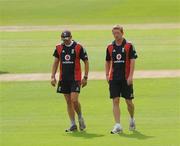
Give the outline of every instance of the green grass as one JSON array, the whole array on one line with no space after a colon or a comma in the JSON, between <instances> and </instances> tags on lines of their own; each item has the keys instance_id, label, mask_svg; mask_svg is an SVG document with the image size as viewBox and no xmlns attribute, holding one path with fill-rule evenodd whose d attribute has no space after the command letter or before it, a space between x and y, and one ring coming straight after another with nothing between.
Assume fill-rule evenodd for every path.
<instances>
[{"instance_id":1,"label":"green grass","mask_svg":"<svg viewBox=\"0 0 180 146\"><path fill-rule=\"evenodd\" d=\"M152 1L146 0L108 0L70 0L66 1L50 0L42 1L44 0L30 0L32 1L26 0L0 0L0 25L48 25L71 24L102 24L125 23L139 23L174 22L179 22L179 6L180 0L150 0Z\"/></svg>"},{"instance_id":2,"label":"green grass","mask_svg":"<svg viewBox=\"0 0 180 146\"><path fill-rule=\"evenodd\" d=\"M89 85L83 89L80 98L82 105L84 115L87 125L87 129L85 133L81 133L79 132L71 134L67 134L63 131L70 124L66 112L66 105L63 96L55 93L55 89L47 82L1 82L0 87L1 94L0 105L1 109L0 116L0 128L1 146L56 146L63 145L68 146L72 145L77 146L96 146L101 145L108 146L115 145L152 146L180 146L178 137L180 136L180 102L179 97L180 93L179 90L180 81L178 77L173 79L143 79L135 80L135 98L137 131L133 133L128 131L128 115L125 103L122 99L121 105L122 113L122 118L121 122L124 128L124 133L119 135L110 135L109 133L114 123L112 113L111 100L109 99L107 83L104 81L89 81ZM98 90L100 92L94 92Z\"/></svg>"},{"instance_id":3,"label":"green grass","mask_svg":"<svg viewBox=\"0 0 180 146\"><path fill-rule=\"evenodd\" d=\"M59 42L59 38L60 32L0 32L0 70L2 72L18 73L37 72L50 72L53 59L52 55L56 44ZM177 53L180 53L179 44L180 46L178 34L180 33L179 29L170 30L172 29L161 30L125 30L125 37L133 42L135 46L139 56L136 67L138 69L146 70L151 69L176 69L180 68L180 58ZM104 62L105 58L106 46L113 40L112 36L111 31L74 31L73 33L74 39L81 42L85 47L89 55L90 65L90 71L100 71L104 70Z\"/></svg>"}]
</instances>

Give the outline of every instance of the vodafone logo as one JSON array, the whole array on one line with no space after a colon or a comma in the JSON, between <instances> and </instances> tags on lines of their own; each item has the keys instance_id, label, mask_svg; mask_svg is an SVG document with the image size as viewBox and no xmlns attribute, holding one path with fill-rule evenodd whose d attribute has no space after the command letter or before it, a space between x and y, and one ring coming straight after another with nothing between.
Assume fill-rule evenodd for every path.
<instances>
[{"instance_id":1,"label":"vodafone logo","mask_svg":"<svg viewBox=\"0 0 180 146\"><path fill-rule=\"evenodd\" d=\"M116 58L117 60L121 60L122 57L121 54L117 54Z\"/></svg>"},{"instance_id":2,"label":"vodafone logo","mask_svg":"<svg viewBox=\"0 0 180 146\"><path fill-rule=\"evenodd\" d=\"M65 55L65 60L68 61L71 59L70 55Z\"/></svg>"}]
</instances>

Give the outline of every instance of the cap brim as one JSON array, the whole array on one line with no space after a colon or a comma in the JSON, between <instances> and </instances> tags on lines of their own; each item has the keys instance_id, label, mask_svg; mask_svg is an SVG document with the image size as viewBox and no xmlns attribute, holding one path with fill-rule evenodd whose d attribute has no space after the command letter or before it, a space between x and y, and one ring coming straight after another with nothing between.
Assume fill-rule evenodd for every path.
<instances>
[{"instance_id":1,"label":"cap brim","mask_svg":"<svg viewBox=\"0 0 180 146\"><path fill-rule=\"evenodd\" d=\"M71 38L69 37L61 37L62 40L69 40Z\"/></svg>"}]
</instances>

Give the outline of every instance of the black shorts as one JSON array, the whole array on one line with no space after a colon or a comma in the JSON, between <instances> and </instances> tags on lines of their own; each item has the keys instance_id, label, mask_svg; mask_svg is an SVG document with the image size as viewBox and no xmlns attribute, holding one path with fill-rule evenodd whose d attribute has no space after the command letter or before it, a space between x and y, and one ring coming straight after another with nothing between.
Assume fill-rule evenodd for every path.
<instances>
[{"instance_id":1,"label":"black shorts","mask_svg":"<svg viewBox=\"0 0 180 146\"><path fill-rule=\"evenodd\" d=\"M57 93L70 94L71 92L75 92L80 93L81 82L79 81L60 81L58 82Z\"/></svg>"},{"instance_id":2,"label":"black shorts","mask_svg":"<svg viewBox=\"0 0 180 146\"><path fill-rule=\"evenodd\" d=\"M132 99L134 98L133 91L133 85L129 85L127 84L127 80L118 80L116 81L112 80L114 81L109 81L109 88L110 94L110 98L121 97L125 98L126 99Z\"/></svg>"}]
</instances>

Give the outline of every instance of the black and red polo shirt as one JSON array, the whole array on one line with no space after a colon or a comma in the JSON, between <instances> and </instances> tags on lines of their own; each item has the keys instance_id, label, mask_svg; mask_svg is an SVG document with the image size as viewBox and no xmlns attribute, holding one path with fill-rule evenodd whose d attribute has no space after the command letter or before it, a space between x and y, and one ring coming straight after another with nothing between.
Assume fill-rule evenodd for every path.
<instances>
[{"instance_id":1,"label":"black and red polo shirt","mask_svg":"<svg viewBox=\"0 0 180 146\"><path fill-rule=\"evenodd\" d=\"M130 71L130 59L135 59L137 58L137 54L133 45L129 42L124 39L121 45L119 46L117 46L114 40L110 45L108 45L106 53L106 61L111 61L111 65L109 75L109 80L123 80L128 78Z\"/></svg>"},{"instance_id":2,"label":"black and red polo shirt","mask_svg":"<svg viewBox=\"0 0 180 146\"><path fill-rule=\"evenodd\" d=\"M60 61L60 75L59 80L68 81L80 81L81 79L81 70L80 59L84 61L87 60L88 60L88 58L86 50L78 43L74 41L73 41L71 45L69 46L65 46L67 45L61 44L57 45L55 50L53 56L59 59Z\"/></svg>"}]
</instances>

